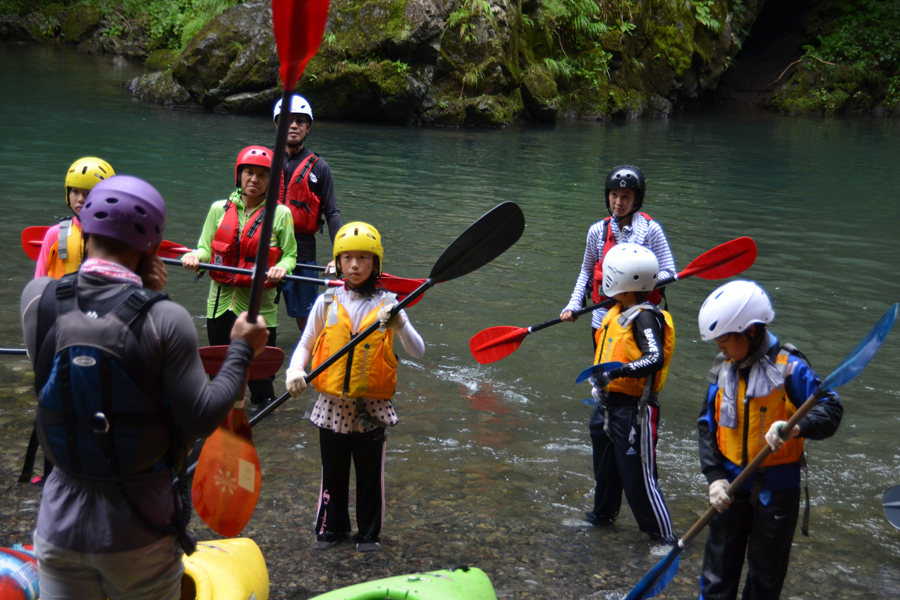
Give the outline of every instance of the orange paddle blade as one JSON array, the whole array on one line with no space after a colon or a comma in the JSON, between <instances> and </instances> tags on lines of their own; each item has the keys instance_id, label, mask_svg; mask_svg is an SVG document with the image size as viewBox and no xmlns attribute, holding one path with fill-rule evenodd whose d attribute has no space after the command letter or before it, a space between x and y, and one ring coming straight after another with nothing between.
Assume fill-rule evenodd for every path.
<instances>
[{"instance_id":1,"label":"orange paddle blade","mask_svg":"<svg viewBox=\"0 0 900 600\"><path fill-rule=\"evenodd\" d=\"M284 89L293 89L308 62L317 51L321 43L327 19L329 7L329 0L272 0L272 6L274 34L280 65L280 74Z\"/></svg>"},{"instance_id":2,"label":"orange paddle blade","mask_svg":"<svg viewBox=\"0 0 900 600\"><path fill-rule=\"evenodd\" d=\"M280 348L267 346L261 354L253 359L248 371L248 379L252 380L263 379L274 375L282 367L284 360L284 353ZM201 347L199 351L205 371L208 375L214 376L219 372L226 356L229 346L211 346L209 347Z\"/></svg>"},{"instance_id":3,"label":"orange paddle blade","mask_svg":"<svg viewBox=\"0 0 900 600\"><path fill-rule=\"evenodd\" d=\"M470 341L470 350L476 361L482 364L486 364L498 361L513 353L519 347L526 336L530 333L530 329L508 326L497 326L483 330L472 337Z\"/></svg>"},{"instance_id":4,"label":"orange paddle blade","mask_svg":"<svg viewBox=\"0 0 900 600\"><path fill-rule=\"evenodd\" d=\"M192 487L192 500L197 513L212 530L225 537L234 537L240 534L251 518L259 498L261 482L261 469L258 456L252 441L251 428L243 408L234 408L218 428L205 442L197 464Z\"/></svg>"},{"instance_id":5,"label":"orange paddle blade","mask_svg":"<svg viewBox=\"0 0 900 600\"><path fill-rule=\"evenodd\" d=\"M23 229L21 236L21 241L22 247L26 254L33 260L37 260L40 254L41 247L46 233L50 228L49 226L34 226Z\"/></svg>"}]
</instances>

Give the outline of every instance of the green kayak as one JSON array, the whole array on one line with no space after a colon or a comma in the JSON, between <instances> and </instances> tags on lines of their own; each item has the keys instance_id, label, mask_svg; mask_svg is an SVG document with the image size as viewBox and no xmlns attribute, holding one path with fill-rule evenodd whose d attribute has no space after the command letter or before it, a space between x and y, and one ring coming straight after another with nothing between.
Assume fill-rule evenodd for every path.
<instances>
[{"instance_id":1,"label":"green kayak","mask_svg":"<svg viewBox=\"0 0 900 600\"><path fill-rule=\"evenodd\" d=\"M351 586L316 596L311 600L497 600L491 581L484 572L476 568L460 567L452 570L443 570L381 579Z\"/></svg>"}]
</instances>

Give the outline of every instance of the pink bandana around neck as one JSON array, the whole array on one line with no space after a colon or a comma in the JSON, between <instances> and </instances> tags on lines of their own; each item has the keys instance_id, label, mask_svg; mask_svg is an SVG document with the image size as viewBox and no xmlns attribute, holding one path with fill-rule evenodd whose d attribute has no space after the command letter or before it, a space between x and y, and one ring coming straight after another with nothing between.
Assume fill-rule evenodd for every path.
<instances>
[{"instance_id":1,"label":"pink bandana around neck","mask_svg":"<svg viewBox=\"0 0 900 600\"><path fill-rule=\"evenodd\" d=\"M137 274L123 266L115 263L96 258L90 258L83 262L79 270L82 273L101 277L110 281L134 284L139 287L143 287L142 280Z\"/></svg>"}]
</instances>

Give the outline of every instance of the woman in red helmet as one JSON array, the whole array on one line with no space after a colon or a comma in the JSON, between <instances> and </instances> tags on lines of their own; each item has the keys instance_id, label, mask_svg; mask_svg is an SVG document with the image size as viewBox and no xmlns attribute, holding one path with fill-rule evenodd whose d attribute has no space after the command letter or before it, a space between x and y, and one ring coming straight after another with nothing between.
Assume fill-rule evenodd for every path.
<instances>
[{"instance_id":1,"label":"woman in red helmet","mask_svg":"<svg viewBox=\"0 0 900 600\"><path fill-rule=\"evenodd\" d=\"M260 146L249 146L239 152L235 166L235 190L228 199L214 202L207 216L196 250L182 256L182 266L195 271L202 262L253 269L265 207L265 201L273 153L267 148ZM276 294L275 285L296 266L296 249L291 212L280 204L276 209L273 222L272 237L269 241L268 272L258 314L265 319L269 334L268 346L275 346L277 308L274 302ZM207 332L210 345L229 345L230 331L238 315L248 309L252 276L230 274L210 271L211 282L207 305ZM250 380L251 403L261 404L275 397L273 386L274 376L263 380Z\"/></svg>"}]
</instances>

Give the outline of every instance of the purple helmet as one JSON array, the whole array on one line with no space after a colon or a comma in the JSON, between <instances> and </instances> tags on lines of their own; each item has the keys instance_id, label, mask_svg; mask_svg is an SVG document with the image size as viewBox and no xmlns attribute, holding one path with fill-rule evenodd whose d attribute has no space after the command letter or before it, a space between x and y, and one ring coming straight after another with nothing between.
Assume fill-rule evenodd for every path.
<instances>
[{"instance_id":1,"label":"purple helmet","mask_svg":"<svg viewBox=\"0 0 900 600\"><path fill-rule=\"evenodd\" d=\"M118 240L144 252L161 243L163 239L166 219L166 207L163 198L153 186L141 179L127 175L117 175L100 182L89 193L79 216L84 233L102 235Z\"/></svg>"}]
</instances>

